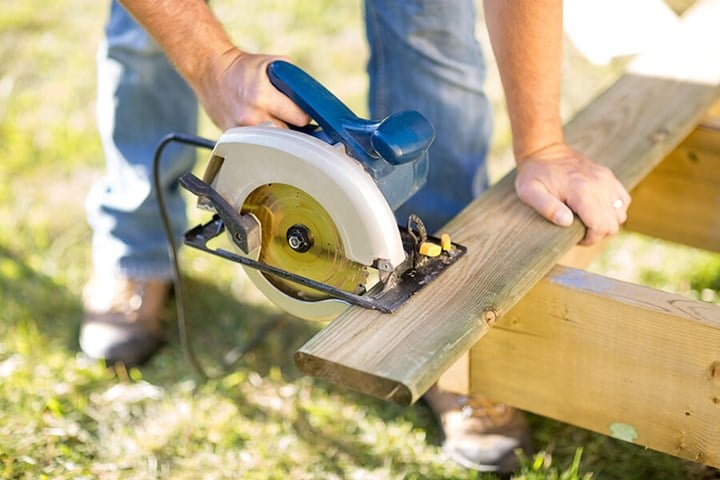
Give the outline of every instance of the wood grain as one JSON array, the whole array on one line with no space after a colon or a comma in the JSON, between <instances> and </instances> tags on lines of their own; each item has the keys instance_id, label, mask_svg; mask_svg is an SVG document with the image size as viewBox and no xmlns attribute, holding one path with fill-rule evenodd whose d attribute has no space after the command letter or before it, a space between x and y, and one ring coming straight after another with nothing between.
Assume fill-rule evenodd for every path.
<instances>
[{"instance_id":1,"label":"wood grain","mask_svg":"<svg viewBox=\"0 0 720 480\"><path fill-rule=\"evenodd\" d=\"M655 237L712 251L720 252L720 129L700 125L689 137L643 180L633 192L633 202L629 211L626 228Z\"/></svg>"},{"instance_id":2,"label":"wood grain","mask_svg":"<svg viewBox=\"0 0 720 480\"><path fill-rule=\"evenodd\" d=\"M720 306L692 300L688 298L563 267L554 267L470 352L470 391L482 393L532 412L661 451L714 466L720 466L720 315Z\"/></svg>"}]
</instances>

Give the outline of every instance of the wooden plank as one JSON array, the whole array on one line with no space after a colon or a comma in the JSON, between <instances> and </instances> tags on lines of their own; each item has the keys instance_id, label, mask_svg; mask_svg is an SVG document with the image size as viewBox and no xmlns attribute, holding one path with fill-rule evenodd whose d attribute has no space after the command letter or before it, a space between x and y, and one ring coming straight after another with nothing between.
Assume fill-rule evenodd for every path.
<instances>
[{"instance_id":1,"label":"wooden plank","mask_svg":"<svg viewBox=\"0 0 720 480\"><path fill-rule=\"evenodd\" d=\"M590 246L576 245L566 252L558 261L559 264L570 267L577 268L585 268L597 257L605 251L610 241L610 237L608 237Z\"/></svg>"},{"instance_id":2,"label":"wooden plank","mask_svg":"<svg viewBox=\"0 0 720 480\"><path fill-rule=\"evenodd\" d=\"M711 128L720 129L720 102L716 102L711 108L708 112L707 116L702 123L707 127Z\"/></svg>"},{"instance_id":3,"label":"wooden plank","mask_svg":"<svg viewBox=\"0 0 720 480\"><path fill-rule=\"evenodd\" d=\"M562 254L582 238L585 229L577 220L569 229L551 225L517 199L513 187L514 171L471 204L444 228L458 242L468 246L468 254L438 281L428 286L392 316L354 307L326 327L296 352L294 361L301 371L372 395L402 403L413 403L465 352L540 279L553 267ZM627 187L632 188L692 130L707 109L718 97L718 78L712 81L649 77L646 70L641 74L626 74L567 125L566 134L568 142L598 162L609 166ZM664 61L672 63L674 59L668 56Z\"/></svg>"},{"instance_id":4,"label":"wooden plank","mask_svg":"<svg viewBox=\"0 0 720 480\"><path fill-rule=\"evenodd\" d=\"M713 251L720 252L720 129L704 126L700 126L652 172L644 179L632 193L633 201L628 213L626 228L659 238Z\"/></svg>"},{"instance_id":5,"label":"wooden plank","mask_svg":"<svg viewBox=\"0 0 720 480\"><path fill-rule=\"evenodd\" d=\"M470 356L472 349L460 357L455 363L438 378L437 383L438 387L442 390L466 395L471 393L470 386L470 370L472 362ZM584 246L576 245L571 248L558 260L558 264L569 267L578 268L585 268L598 256L606 249L609 242L607 238L591 246Z\"/></svg>"},{"instance_id":6,"label":"wooden plank","mask_svg":"<svg viewBox=\"0 0 720 480\"><path fill-rule=\"evenodd\" d=\"M718 467L720 463L720 311L719 306L563 267L556 267L521 300L471 351L471 391L482 393L532 412L661 451Z\"/></svg>"}]
</instances>

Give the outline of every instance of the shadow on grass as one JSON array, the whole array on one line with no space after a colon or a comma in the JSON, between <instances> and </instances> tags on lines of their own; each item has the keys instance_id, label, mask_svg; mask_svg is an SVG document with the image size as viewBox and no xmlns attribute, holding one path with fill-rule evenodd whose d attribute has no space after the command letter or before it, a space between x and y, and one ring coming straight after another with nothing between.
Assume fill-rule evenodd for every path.
<instances>
[{"instance_id":1,"label":"shadow on grass","mask_svg":"<svg viewBox=\"0 0 720 480\"><path fill-rule=\"evenodd\" d=\"M271 308L246 304L210 283L187 277L184 282L186 316L189 327L192 346L199 360L206 366L216 368L224 362L226 357L242 353L233 368L256 372L263 378L274 370L280 373L283 381L290 383L304 375L294 365L293 354L323 327L322 323L303 320ZM313 380L313 388L328 394L342 395L365 407L383 406L382 411L390 413L393 418L408 412L408 408L375 398L320 380ZM172 323L169 335L174 339L179 338L175 314L171 311ZM181 348L177 340L172 340L173 355L182 354ZM411 414L405 419L413 421L415 416ZM174 304L169 307L174 310ZM426 407L420 406L421 411Z\"/></svg>"},{"instance_id":2,"label":"shadow on grass","mask_svg":"<svg viewBox=\"0 0 720 480\"><path fill-rule=\"evenodd\" d=\"M191 346L201 365L213 374L225 375L234 370L252 371L265 378L272 371L279 372L284 382L290 383L303 376L296 367L293 360L294 353L322 328L323 324L300 319L268 307L247 304L209 282L194 278L184 278L185 309ZM145 378L149 379L164 370L175 379L184 375L193 374L191 365L184 359L177 326L174 301L168 307L169 327L168 332L169 342L165 349L148 365L151 369L144 369ZM382 411L391 411L392 417L408 412L408 408L346 389L324 381L313 380L313 388L329 394L340 394L365 407L383 406ZM231 357L239 356L230 371L222 372L222 365ZM406 418L412 421L415 416L411 414ZM167 364L162 360L163 356L168 360Z\"/></svg>"},{"instance_id":3,"label":"shadow on grass","mask_svg":"<svg viewBox=\"0 0 720 480\"><path fill-rule=\"evenodd\" d=\"M183 281L186 313L191 345L202 366L212 373L229 374L218 371L228 353L240 356L232 369L247 372L255 372L262 377L269 376L271 371L281 372L282 381L290 383L302 376L293 363L293 353L322 328L322 324L306 321L281 313L276 309L244 303L212 283L199 279L186 277ZM66 351L70 357L78 350L78 334L82 311L81 301L77 294L70 292L51 277L29 266L23 256L0 243L0 328L2 332L21 327L37 331L38 340L45 340ZM167 305L168 341L161 351L141 368L143 378L156 385L170 387L186 379L201 380L185 356L179 340L174 300ZM407 408L345 389L323 381L313 380L312 388L325 395L340 395L384 420L405 420L421 428L427 428L435 443L434 423L424 406ZM234 397L235 403L241 405L247 415L255 416L264 414L252 409L246 399ZM240 395L236 390L231 395ZM242 353L247 346L249 351Z\"/></svg>"},{"instance_id":4,"label":"shadow on grass","mask_svg":"<svg viewBox=\"0 0 720 480\"><path fill-rule=\"evenodd\" d=\"M194 278L184 278L183 285L185 297L185 308L191 344L195 355L201 364L219 378L211 381L213 390L232 401L243 418L289 426L306 447L313 450L324 471L343 475L343 461L370 469L384 468L389 461L386 455L373 453L371 446L360 436L344 430L346 420L339 411L335 420L318 427L300 394L292 400L285 399L286 408L281 411L268 408L249 397L248 389L224 385L222 378L237 372L246 383L252 374L276 383L294 384L300 389L306 389L311 398L331 399L327 411L349 404L356 410L362 410L370 418L386 423L398 423L408 425L410 430L424 430L429 445L439 445L437 424L425 405L406 407L371 397L319 380L302 378L293 361L293 353L322 328L322 324L306 321L281 313L274 309L244 303L211 283ZM201 380L185 357L178 338L178 331L173 303L168 316L171 320L168 345L142 369L144 379L154 384L171 386L186 378ZM425 466L419 465L411 459L392 458L393 470L406 473ZM246 349L229 372L218 369L230 351L233 356ZM434 472L435 478L443 478L442 472Z\"/></svg>"},{"instance_id":5,"label":"shadow on grass","mask_svg":"<svg viewBox=\"0 0 720 480\"><path fill-rule=\"evenodd\" d=\"M184 309L189 343L199 364L212 378L224 376L237 370L252 371L265 378L273 369L281 371L283 380L289 382L299 375L292 362L292 352L306 340L310 338L319 327L284 315L272 308L246 303L210 282L197 278L183 277ZM183 378L191 378L201 382L202 376L198 374L184 353L177 322L176 305L174 299L167 304L166 318L168 323L167 334L167 345L142 368L143 376L152 383L163 384L173 383Z\"/></svg>"},{"instance_id":6,"label":"shadow on grass","mask_svg":"<svg viewBox=\"0 0 720 480\"><path fill-rule=\"evenodd\" d=\"M0 243L0 327L3 333L18 328L36 330L38 335L57 346L61 346L76 351L79 320L82 310L80 300L52 278L30 267L23 256Z\"/></svg>"}]
</instances>

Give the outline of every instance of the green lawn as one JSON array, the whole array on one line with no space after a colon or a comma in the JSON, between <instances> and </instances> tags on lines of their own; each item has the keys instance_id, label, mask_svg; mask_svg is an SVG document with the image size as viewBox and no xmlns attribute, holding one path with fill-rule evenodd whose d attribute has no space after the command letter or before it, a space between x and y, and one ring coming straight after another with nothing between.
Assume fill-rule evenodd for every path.
<instances>
[{"instance_id":1,"label":"green lawn","mask_svg":"<svg viewBox=\"0 0 720 480\"><path fill-rule=\"evenodd\" d=\"M441 456L437 426L424 405L404 408L299 375L292 362L292 353L321 326L281 315L257 293L236 268L199 254L182 251L193 343L200 360L218 376L204 384L186 360L178 341L172 306L168 306L169 342L159 355L141 369L112 372L77 355L77 330L81 312L79 295L89 272L89 233L82 205L90 183L101 174L103 162L94 124L94 57L105 14L106 2L46 1L4 2L0 16L0 200L0 478L65 479L228 478L286 479L493 478L458 468ZM222 0L212 3L239 43L251 50L288 54L362 114L366 85L362 60L366 55L359 2L243 1ZM716 478L716 471L546 419L531 417L536 445L544 453L527 464L522 478L580 478L572 461L583 449L578 471L600 478L634 479L661 478ZM593 265L593 270L717 303L720 286L720 257L624 233L613 241L609 252ZM617 66L598 70L569 54L568 76L572 87L563 103L568 115L617 74ZM495 157L503 158L508 139L500 107ZM256 346L241 356L229 373L219 370L227 352L236 353L249 343ZM201 133L214 138L219 133L204 119ZM498 92L496 77L491 75L490 92ZM498 160L493 167L499 173L508 165Z\"/></svg>"}]
</instances>

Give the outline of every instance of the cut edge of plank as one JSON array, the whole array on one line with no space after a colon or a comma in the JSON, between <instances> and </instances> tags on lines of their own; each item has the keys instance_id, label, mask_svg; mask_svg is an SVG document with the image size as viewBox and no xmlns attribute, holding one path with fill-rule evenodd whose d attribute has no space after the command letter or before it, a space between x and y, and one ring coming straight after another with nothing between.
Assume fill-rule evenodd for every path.
<instances>
[{"instance_id":1,"label":"cut edge of plank","mask_svg":"<svg viewBox=\"0 0 720 480\"><path fill-rule=\"evenodd\" d=\"M306 352L301 349L296 352L294 356L295 364L301 367L303 374L338 384L356 391L403 405L411 405L414 401L413 394L406 385L382 376L376 375L336 363L333 368L328 368L328 362L320 357Z\"/></svg>"}]
</instances>

